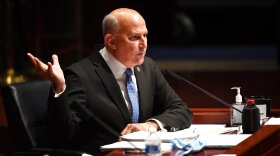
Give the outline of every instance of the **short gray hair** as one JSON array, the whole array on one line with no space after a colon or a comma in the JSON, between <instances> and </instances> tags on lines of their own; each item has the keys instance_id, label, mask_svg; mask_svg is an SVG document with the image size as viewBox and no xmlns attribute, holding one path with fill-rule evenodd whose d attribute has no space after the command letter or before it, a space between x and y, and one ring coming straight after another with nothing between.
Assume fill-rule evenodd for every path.
<instances>
[{"instance_id":1,"label":"short gray hair","mask_svg":"<svg viewBox=\"0 0 280 156\"><path fill-rule=\"evenodd\" d=\"M110 14L109 14L105 16L102 22L102 33L104 37L107 34L112 33L110 34L114 34L118 33L119 29L119 25L117 24L119 24L117 19L114 15Z\"/></svg>"}]
</instances>

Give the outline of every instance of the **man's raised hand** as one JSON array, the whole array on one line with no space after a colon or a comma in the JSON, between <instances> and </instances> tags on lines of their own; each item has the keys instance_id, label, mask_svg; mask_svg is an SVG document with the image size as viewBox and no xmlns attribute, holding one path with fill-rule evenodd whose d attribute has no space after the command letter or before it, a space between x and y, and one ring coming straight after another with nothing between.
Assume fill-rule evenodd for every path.
<instances>
[{"instance_id":1,"label":"man's raised hand","mask_svg":"<svg viewBox=\"0 0 280 156\"><path fill-rule=\"evenodd\" d=\"M32 64L37 70L41 72L46 76L47 76L50 81L52 82L53 86L54 89L56 93L61 93L65 88L65 80L64 75L59 63L58 56L55 54L52 55L52 59L53 65L50 61L46 64L44 63L36 57L29 53L27 53L27 55L30 60Z\"/></svg>"}]
</instances>

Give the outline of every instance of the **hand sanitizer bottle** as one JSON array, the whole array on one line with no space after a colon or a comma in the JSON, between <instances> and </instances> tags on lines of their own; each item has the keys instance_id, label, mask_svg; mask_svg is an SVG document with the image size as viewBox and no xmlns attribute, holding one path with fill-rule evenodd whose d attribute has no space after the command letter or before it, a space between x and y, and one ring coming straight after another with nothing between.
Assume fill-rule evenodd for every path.
<instances>
[{"instance_id":1,"label":"hand sanitizer bottle","mask_svg":"<svg viewBox=\"0 0 280 156\"><path fill-rule=\"evenodd\" d=\"M240 93L240 88L242 87L233 87L230 89L235 89L237 90L237 94L235 99L235 103L232 104L233 107L241 111L241 112L238 112L238 111L232 108L230 108L230 114L231 126L238 126L242 125L242 113L240 113L243 111L244 105L244 103L242 103L242 97Z\"/></svg>"}]
</instances>

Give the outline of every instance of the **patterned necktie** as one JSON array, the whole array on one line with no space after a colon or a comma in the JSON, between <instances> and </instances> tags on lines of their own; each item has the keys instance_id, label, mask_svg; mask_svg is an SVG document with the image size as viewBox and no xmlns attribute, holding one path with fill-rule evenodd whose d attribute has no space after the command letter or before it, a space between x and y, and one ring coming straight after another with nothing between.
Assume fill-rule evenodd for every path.
<instances>
[{"instance_id":1,"label":"patterned necktie","mask_svg":"<svg viewBox=\"0 0 280 156\"><path fill-rule=\"evenodd\" d=\"M139 113L139 107L138 94L136 90L136 86L134 85L137 85L133 83L131 75L133 74L133 72L131 68L127 68L126 72L125 70L126 80L126 85L129 98L131 103L132 109L132 122L134 123L138 123Z\"/></svg>"}]
</instances>

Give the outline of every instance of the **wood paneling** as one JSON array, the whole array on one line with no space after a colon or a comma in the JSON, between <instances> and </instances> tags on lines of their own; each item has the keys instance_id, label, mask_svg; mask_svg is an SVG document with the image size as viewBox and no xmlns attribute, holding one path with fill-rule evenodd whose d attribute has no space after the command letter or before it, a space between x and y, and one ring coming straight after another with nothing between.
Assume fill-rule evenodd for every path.
<instances>
[{"instance_id":1,"label":"wood paneling","mask_svg":"<svg viewBox=\"0 0 280 156\"><path fill-rule=\"evenodd\" d=\"M230 124L230 112L228 108L195 108L191 109L193 112L193 123L196 124Z\"/></svg>"},{"instance_id":2,"label":"wood paneling","mask_svg":"<svg viewBox=\"0 0 280 156\"><path fill-rule=\"evenodd\" d=\"M246 96L268 96L272 99L271 108L280 108L280 94L279 90L280 86L280 71L204 71L182 72L178 71L176 73L191 82L209 92L219 98L231 104L235 101L236 91L230 89L233 87L241 87L241 94L243 97L243 103ZM167 80L171 86L186 103L190 108L226 108L228 107L210 97L192 86L184 82L178 83L167 76Z\"/></svg>"}]
</instances>

